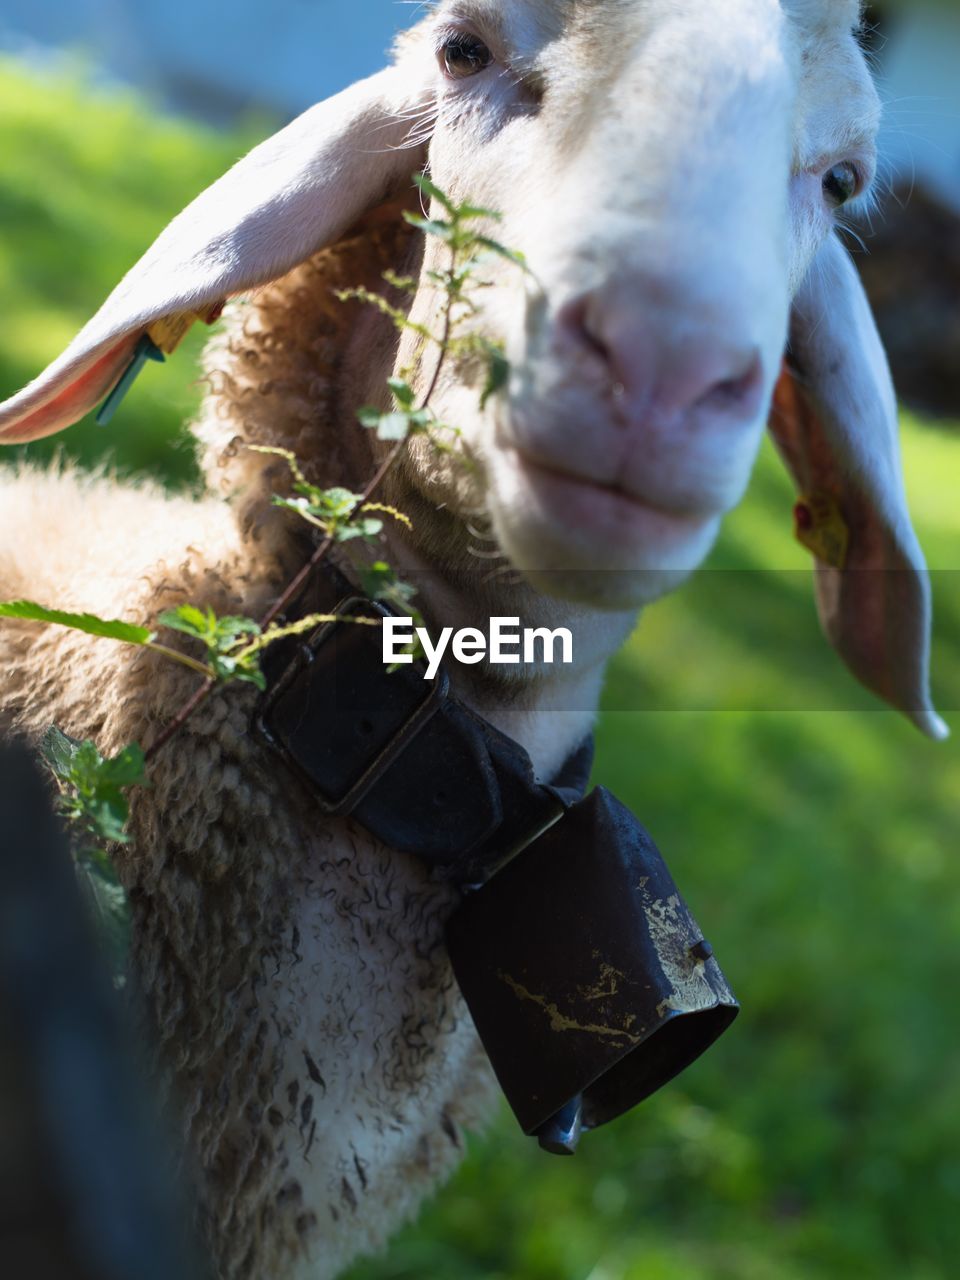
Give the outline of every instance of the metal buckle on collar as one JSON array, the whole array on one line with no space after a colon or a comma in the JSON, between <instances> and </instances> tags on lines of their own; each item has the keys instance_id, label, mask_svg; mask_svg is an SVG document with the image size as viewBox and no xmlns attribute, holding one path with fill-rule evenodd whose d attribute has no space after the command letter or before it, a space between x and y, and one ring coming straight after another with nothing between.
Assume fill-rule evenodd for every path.
<instances>
[{"instance_id":1,"label":"metal buckle on collar","mask_svg":"<svg viewBox=\"0 0 960 1280\"><path fill-rule=\"evenodd\" d=\"M443 670L433 682L424 679L420 666L403 667L391 673L383 667L380 652L370 654L370 646L380 644L380 630L342 620L323 625L304 643L262 704L256 728L297 774L307 782L321 809L332 817L352 814L391 765L437 711L449 692L449 678ZM389 608L365 597L349 596L332 611L345 618L361 616L380 618L395 616ZM331 721L330 735L310 742L314 752L324 752L313 769L304 742L297 737L300 726L318 716ZM307 666L317 667L330 678L310 681L305 700L297 678ZM335 706L340 715L324 717L324 703L328 711ZM343 717L344 701L353 715ZM353 765L352 777L342 773ZM343 740L344 725L351 738Z\"/></svg>"}]
</instances>

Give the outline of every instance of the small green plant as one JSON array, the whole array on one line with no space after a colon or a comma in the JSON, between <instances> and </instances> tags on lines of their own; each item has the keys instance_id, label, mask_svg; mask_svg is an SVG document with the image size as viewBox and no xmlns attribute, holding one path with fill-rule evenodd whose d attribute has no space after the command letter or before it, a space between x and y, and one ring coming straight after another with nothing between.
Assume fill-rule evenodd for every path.
<instances>
[{"instance_id":1,"label":"small green plant","mask_svg":"<svg viewBox=\"0 0 960 1280\"><path fill-rule=\"evenodd\" d=\"M399 332L413 331L425 344L439 348L439 359L431 382L419 406L409 382L409 370L388 382L395 406L385 414L374 407L364 407L358 415L362 425L375 431L382 440L403 441L413 434L426 433L434 437L446 427L436 419L430 406L445 359L477 359L487 369L479 403L483 409L491 396L505 387L509 377L509 366L502 344L474 330L460 332L464 323L480 313L475 294L490 285L482 273L494 258L501 258L527 272L525 257L478 230L476 224L500 220L500 213L466 202L458 204L423 174L414 174L414 181L425 198L436 200L447 217L426 217L405 211L404 219L426 236L438 238L449 247L446 266L426 272L426 277L442 295L439 333L409 318L405 311L389 303L384 297L361 287L338 292L340 300L358 300L372 305L390 318ZM419 286L418 280L386 271L384 281L402 293L415 293Z\"/></svg>"},{"instance_id":2,"label":"small green plant","mask_svg":"<svg viewBox=\"0 0 960 1280\"><path fill-rule=\"evenodd\" d=\"M267 684L259 665L259 651L250 641L249 637L258 637L262 634L260 625L250 618L230 616L218 617L210 607L203 609L188 604L162 613L158 620L160 625L196 639L203 645L206 653L206 664L201 666L203 675L220 683L234 681L252 684L263 691Z\"/></svg>"},{"instance_id":3,"label":"small green plant","mask_svg":"<svg viewBox=\"0 0 960 1280\"><path fill-rule=\"evenodd\" d=\"M218 618L210 608L204 610L192 605L184 605L159 615L158 625L198 639L205 648L206 662L157 641L155 632L144 626L84 613L80 614L47 608L34 602L21 600L0 603L0 616L61 626L95 636L146 649L187 667L205 678L221 683L235 681L252 683L261 689L265 687L258 659L260 646L248 638L261 636L261 626L252 619L235 617Z\"/></svg>"},{"instance_id":4,"label":"small green plant","mask_svg":"<svg viewBox=\"0 0 960 1280\"><path fill-rule=\"evenodd\" d=\"M51 727L42 739L41 752L61 787L61 813L76 825L84 838L96 843L128 843L125 827L129 816L128 789L144 782L145 762L144 753L137 744L132 744L112 758L104 758L92 742L72 739L55 727Z\"/></svg>"},{"instance_id":5,"label":"small green plant","mask_svg":"<svg viewBox=\"0 0 960 1280\"><path fill-rule=\"evenodd\" d=\"M133 743L111 758L104 758L93 742L74 740L55 727L49 728L41 743L41 754L47 762L60 790L60 811L72 828L74 858L79 878L97 922L98 931L117 984L122 986L130 932L130 908L114 865L104 846L129 843L126 827L129 816L129 790L145 784L145 760L142 748Z\"/></svg>"},{"instance_id":6,"label":"small green plant","mask_svg":"<svg viewBox=\"0 0 960 1280\"><path fill-rule=\"evenodd\" d=\"M364 501L363 497L340 487L325 489L308 482L294 453L282 448L262 446L248 446L251 452L276 456L286 461L292 474L295 499L275 495L272 502L275 506L289 510L318 529L326 536L339 543L360 539L370 541L379 536L383 528L383 521L377 518L381 514L389 516L412 529L409 518L394 508L379 503Z\"/></svg>"},{"instance_id":7,"label":"small green plant","mask_svg":"<svg viewBox=\"0 0 960 1280\"><path fill-rule=\"evenodd\" d=\"M188 603L160 614L156 624L196 642L198 656L159 641L156 632L145 626L56 609L25 600L0 603L0 617L67 627L91 635L143 648L194 671L203 682L146 752L134 743L113 757L104 757L94 742L73 740L53 726L46 734L41 749L61 792L61 812L71 826L76 866L90 897L118 973L122 971L129 930L129 910L108 849L128 842L129 791L145 784L148 764L180 731L215 690L235 684L267 688L260 660L271 644L335 621L377 627L376 619L315 614L288 625L279 621L310 575L335 546L373 544L382 534L386 518L412 529L408 516L374 497L414 436L426 435L437 448L449 449L449 436L458 432L437 418L431 404L446 359L475 360L485 368L480 407L507 384L509 369L501 344L462 326L480 312L474 294L488 285L483 268L498 257L526 270L523 257L477 229L500 215L469 203L457 204L422 174L413 177L424 196L437 202L444 216L430 218L405 212L404 218L426 236L439 238L449 249L446 265L425 274L441 296L439 333L418 322L380 295L361 288L342 291L339 298L371 304L390 318L399 332L413 331L420 340L420 352L435 346L438 358L426 390L418 401L408 369L386 381L392 406L385 412L371 405L358 410L358 422L392 447L362 494L314 485L306 477L297 457L286 449L249 446L254 451L283 458L291 471L293 496L274 495L273 502L311 525L322 537L313 554L263 619L218 615L212 610ZM358 562L353 566L365 594L423 622L414 604L415 588L402 580L385 560ZM412 295L419 282L386 272L383 277L392 288Z\"/></svg>"},{"instance_id":8,"label":"small green plant","mask_svg":"<svg viewBox=\"0 0 960 1280\"><path fill-rule=\"evenodd\" d=\"M358 419L363 427L375 431L379 439L389 442L405 441L410 435L428 431L434 421L430 409L423 407L417 408L415 404L415 394L408 382L400 378L390 378L388 384L394 403L394 408L387 413L383 413L375 407L364 407L359 410Z\"/></svg>"}]
</instances>

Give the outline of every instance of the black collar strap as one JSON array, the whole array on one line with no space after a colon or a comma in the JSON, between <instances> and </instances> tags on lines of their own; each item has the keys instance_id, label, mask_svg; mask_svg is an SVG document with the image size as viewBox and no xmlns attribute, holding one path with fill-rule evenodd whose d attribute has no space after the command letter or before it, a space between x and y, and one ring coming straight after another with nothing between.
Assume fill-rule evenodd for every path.
<instances>
[{"instance_id":1,"label":"black collar strap","mask_svg":"<svg viewBox=\"0 0 960 1280\"><path fill-rule=\"evenodd\" d=\"M258 717L261 730L285 761L308 783L325 813L352 816L392 848L420 856L444 877L464 886L481 884L552 825L586 792L593 755L592 739L582 744L564 765L553 785L538 783L527 751L452 695L446 673L426 682L421 666L402 666L391 672L383 665L380 629L343 622L323 626L306 641L291 646L266 674L276 676ZM389 611L357 593L336 570L327 570L313 585L308 612L377 618Z\"/></svg>"},{"instance_id":2,"label":"black collar strap","mask_svg":"<svg viewBox=\"0 0 960 1280\"><path fill-rule=\"evenodd\" d=\"M457 978L502 1087L522 1126L551 1151L572 1152L582 1128L597 1127L641 1101L697 1058L736 1017L738 1005L649 835L629 811L601 787L584 800L592 759L592 740L580 747L550 785L538 782L527 751L452 695L446 674L429 683L417 667L384 668L380 629L338 621L270 650L269 689L258 712L257 727L268 743L309 787L326 814L352 815L390 847L420 856L440 876L459 885L467 896L448 924L447 943ZM335 569L321 572L298 611L382 618L388 610L358 594Z\"/></svg>"}]
</instances>

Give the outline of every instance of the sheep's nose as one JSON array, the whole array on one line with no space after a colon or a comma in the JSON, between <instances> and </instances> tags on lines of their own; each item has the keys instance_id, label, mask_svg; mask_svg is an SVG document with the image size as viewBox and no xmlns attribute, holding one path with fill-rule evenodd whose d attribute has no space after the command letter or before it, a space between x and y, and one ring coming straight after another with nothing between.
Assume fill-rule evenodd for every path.
<instances>
[{"instance_id":1,"label":"sheep's nose","mask_svg":"<svg viewBox=\"0 0 960 1280\"><path fill-rule=\"evenodd\" d=\"M559 313L558 322L562 343L576 347L579 358L602 364L612 390L617 416L625 425L639 425L652 417L662 421L713 420L721 417L733 425L751 425L760 414L766 389L763 357L760 348L733 315L723 315L690 299L682 306L666 304L654 295L646 305L634 295L628 301L593 293L568 303Z\"/></svg>"}]
</instances>

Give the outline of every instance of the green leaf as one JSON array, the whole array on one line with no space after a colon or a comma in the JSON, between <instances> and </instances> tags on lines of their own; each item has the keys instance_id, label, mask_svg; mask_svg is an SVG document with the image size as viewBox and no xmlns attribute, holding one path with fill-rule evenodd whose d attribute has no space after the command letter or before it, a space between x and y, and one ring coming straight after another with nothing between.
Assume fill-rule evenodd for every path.
<instances>
[{"instance_id":1,"label":"green leaf","mask_svg":"<svg viewBox=\"0 0 960 1280\"><path fill-rule=\"evenodd\" d=\"M119 796L106 795L99 796L87 807L86 814L91 820L97 835L110 843L129 843L129 838L124 830L129 816L129 806L125 799Z\"/></svg>"},{"instance_id":2,"label":"green leaf","mask_svg":"<svg viewBox=\"0 0 960 1280\"><path fill-rule=\"evenodd\" d=\"M239 682L252 684L261 692L266 692L267 688L267 680L265 675L258 667L243 668L237 675L236 678Z\"/></svg>"},{"instance_id":3,"label":"green leaf","mask_svg":"<svg viewBox=\"0 0 960 1280\"><path fill-rule=\"evenodd\" d=\"M488 376L481 395L480 405L481 409L485 408L488 401L492 396L505 388L509 380L510 366L508 361L502 350L491 344L487 351L488 367Z\"/></svg>"},{"instance_id":4,"label":"green leaf","mask_svg":"<svg viewBox=\"0 0 960 1280\"><path fill-rule=\"evenodd\" d=\"M231 647L243 636L259 635L262 631L259 623L248 617L226 616L216 620L216 637L218 645L222 647Z\"/></svg>"},{"instance_id":5,"label":"green leaf","mask_svg":"<svg viewBox=\"0 0 960 1280\"><path fill-rule=\"evenodd\" d=\"M261 691L265 691L267 686L266 678L259 666L259 654L255 653L241 657L226 655L216 655L211 660L211 664L220 679L227 681L252 684Z\"/></svg>"},{"instance_id":6,"label":"green leaf","mask_svg":"<svg viewBox=\"0 0 960 1280\"><path fill-rule=\"evenodd\" d=\"M384 441L401 441L407 438L411 430L410 414L405 411L396 411L381 416L377 428L377 436Z\"/></svg>"},{"instance_id":7,"label":"green leaf","mask_svg":"<svg viewBox=\"0 0 960 1280\"><path fill-rule=\"evenodd\" d=\"M121 788L142 784L144 779L146 764L144 752L138 744L131 744L113 757L103 760L100 770L100 780Z\"/></svg>"},{"instance_id":8,"label":"green leaf","mask_svg":"<svg viewBox=\"0 0 960 1280\"><path fill-rule=\"evenodd\" d=\"M362 501L361 496L343 488L334 488L324 491L315 491L315 501L311 513L331 524L337 524L349 520Z\"/></svg>"},{"instance_id":9,"label":"green leaf","mask_svg":"<svg viewBox=\"0 0 960 1280\"><path fill-rule=\"evenodd\" d=\"M456 207L455 211L457 219L463 221L481 218L490 219L501 222L503 216L501 212L480 206L476 206L466 203Z\"/></svg>"},{"instance_id":10,"label":"green leaf","mask_svg":"<svg viewBox=\"0 0 960 1280\"><path fill-rule=\"evenodd\" d=\"M357 418L361 425L369 429L374 429L378 427L383 412L378 408L374 406L364 406L357 411Z\"/></svg>"},{"instance_id":11,"label":"green leaf","mask_svg":"<svg viewBox=\"0 0 960 1280\"><path fill-rule=\"evenodd\" d=\"M203 610L191 605L183 605L174 610L166 611L157 619L161 625L201 640L206 644L219 650L230 649L242 635L259 635L261 626L255 621L247 617L229 616L218 618L212 609Z\"/></svg>"},{"instance_id":12,"label":"green leaf","mask_svg":"<svg viewBox=\"0 0 960 1280\"><path fill-rule=\"evenodd\" d=\"M422 172L415 172L413 176L413 182L426 197L435 199L452 215L457 212L456 206L447 195Z\"/></svg>"},{"instance_id":13,"label":"green leaf","mask_svg":"<svg viewBox=\"0 0 960 1280\"><path fill-rule=\"evenodd\" d=\"M339 528L335 535L338 542L344 543L358 538L369 539L376 538L383 530L383 521L370 516Z\"/></svg>"},{"instance_id":14,"label":"green leaf","mask_svg":"<svg viewBox=\"0 0 960 1280\"><path fill-rule=\"evenodd\" d=\"M523 253L508 248L497 241L485 236L479 235L474 238L477 244L481 245L490 252L504 258L523 269L528 270L526 258Z\"/></svg>"},{"instance_id":15,"label":"green leaf","mask_svg":"<svg viewBox=\"0 0 960 1280\"><path fill-rule=\"evenodd\" d=\"M290 510L319 524L329 536L342 543L360 538L369 539L375 537L382 531L383 523L380 519L355 515L363 501L362 496L343 488L334 488L324 491L312 487L312 501L304 497L296 499L273 498L273 505ZM377 412L375 424L378 428L386 415ZM417 417L398 410L399 417L404 420Z\"/></svg>"},{"instance_id":16,"label":"green leaf","mask_svg":"<svg viewBox=\"0 0 960 1280\"><path fill-rule=\"evenodd\" d=\"M66 779L72 766L77 750L82 745L79 741L71 738L62 732L56 725L51 725L45 732L40 743L40 753L51 767L56 777L60 779Z\"/></svg>"},{"instance_id":17,"label":"green leaf","mask_svg":"<svg viewBox=\"0 0 960 1280\"><path fill-rule=\"evenodd\" d=\"M407 211L403 211L403 217L406 222L426 235L432 235L449 242L455 238L456 232L454 226L447 222L439 220L425 218Z\"/></svg>"},{"instance_id":18,"label":"green leaf","mask_svg":"<svg viewBox=\"0 0 960 1280\"><path fill-rule=\"evenodd\" d=\"M41 751L61 785L61 808L67 818L76 823L96 840L126 843L125 826L129 816L129 806L125 792L129 787L143 783L146 757L138 745L132 744L111 758L104 758L93 742L73 740L54 726L47 730L41 744Z\"/></svg>"},{"instance_id":19,"label":"green leaf","mask_svg":"<svg viewBox=\"0 0 960 1280\"><path fill-rule=\"evenodd\" d=\"M149 644L154 634L147 628L117 620L107 620L88 613L74 613L51 609L29 601L19 600L8 602L0 602L0 616L63 626L92 635L116 640L125 643L141 646Z\"/></svg>"},{"instance_id":20,"label":"green leaf","mask_svg":"<svg viewBox=\"0 0 960 1280\"><path fill-rule=\"evenodd\" d=\"M204 611L193 605L186 604L164 612L158 618L159 625L204 640L211 634L216 620L212 610Z\"/></svg>"},{"instance_id":21,"label":"green leaf","mask_svg":"<svg viewBox=\"0 0 960 1280\"><path fill-rule=\"evenodd\" d=\"M389 601L400 607L407 608L416 596L416 588L398 578L394 569L383 561L379 561L368 567L357 569L358 575L363 590L371 599Z\"/></svg>"},{"instance_id":22,"label":"green leaf","mask_svg":"<svg viewBox=\"0 0 960 1280\"><path fill-rule=\"evenodd\" d=\"M261 627L255 620L240 616L225 616L219 619L210 607L205 612L189 604L161 614L160 623L201 641L205 647L208 666L214 677L224 683L235 681L255 683L259 689L265 687L264 679L259 670L259 661L255 654L241 655L246 640L261 635Z\"/></svg>"},{"instance_id":23,"label":"green leaf","mask_svg":"<svg viewBox=\"0 0 960 1280\"><path fill-rule=\"evenodd\" d=\"M117 985L122 985L128 957L131 932L131 915L128 899L110 859L101 849L82 852L77 861L78 877L93 911L98 932Z\"/></svg>"},{"instance_id":24,"label":"green leaf","mask_svg":"<svg viewBox=\"0 0 960 1280\"><path fill-rule=\"evenodd\" d=\"M235 675L237 668L237 660L228 654L215 652L210 655L210 664L217 678L221 680L231 680Z\"/></svg>"},{"instance_id":25,"label":"green leaf","mask_svg":"<svg viewBox=\"0 0 960 1280\"><path fill-rule=\"evenodd\" d=\"M399 407L403 409L412 409L415 401L415 393L407 381L403 379L391 377L387 380L387 384L392 392Z\"/></svg>"},{"instance_id":26,"label":"green leaf","mask_svg":"<svg viewBox=\"0 0 960 1280\"><path fill-rule=\"evenodd\" d=\"M325 514L319 506L305 497L291 498L282 498L274 495L272 499L272 505L278 508L288 510L305 519L313 519L325 524Z\"/></svg>"},{"instance_id":27,"label":"green leaf","mask_svg":"<svg viewBox=\"0 0 960 1280\"><path fill-rule=\"evenodd\" d=\"M357 572L360 584L365 594L375 600L380 598L380 592L396 582L396 573L386 562L378 561L367 567L358 567Z\"/></svg>"}]
</instances>

